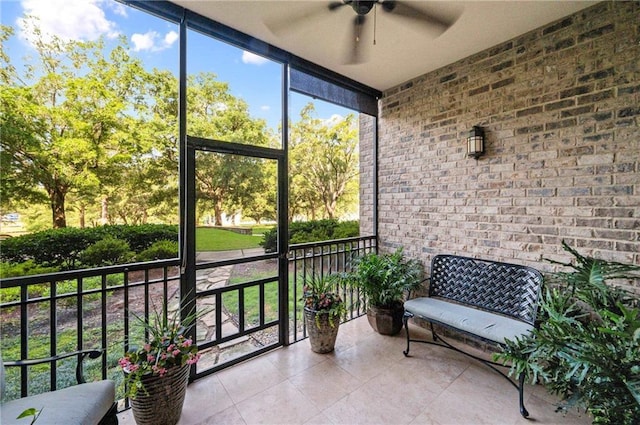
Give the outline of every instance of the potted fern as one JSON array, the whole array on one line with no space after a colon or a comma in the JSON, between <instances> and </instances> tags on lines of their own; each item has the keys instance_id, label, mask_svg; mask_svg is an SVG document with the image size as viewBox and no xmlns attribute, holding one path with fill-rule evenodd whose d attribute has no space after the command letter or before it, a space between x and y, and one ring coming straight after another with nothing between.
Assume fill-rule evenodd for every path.
<instances>
[{"instance_id":1,"label":"potted fern","mask_svg":"<svg viewBox=\"0 0 640 425\"><path fill-rule=\"evenodd\" d=\"M369 253L355 259L352 271L345 275L346 280L353 286L360 289L366 297L367 303L367 316L369 323L376 332L385 335L395 335L402 329L403 303L406 295L420 287L423 279L423 267L421 262L416 259L405 259L403 253L403 249L399 248L394 253L388 254Z\"/></svg>"},{"instance_id":2,"label":"potted fern","mask_svg":"<svg viewBox=\"0 0 640 425\"><path fill-rule=\"evenodd\" d=\"M560 396L564 400L557 410L562 411L574 406L584 408L593 419L593 424L630 425L637 424L640 417L640 296L616 286L624 281L637 288L640 281L640 266L617 263L583 256L563 242L563 248L574 256L571 263L555 263L571 269L550 275L545 281L546 289L542 297L539 326L528 337L514 341L508 341L504 351L496 356L497 360L512 363L511 372L517 376L523 371L533 382L542 382L549 391Z\"/></svg>"}]
</instances>

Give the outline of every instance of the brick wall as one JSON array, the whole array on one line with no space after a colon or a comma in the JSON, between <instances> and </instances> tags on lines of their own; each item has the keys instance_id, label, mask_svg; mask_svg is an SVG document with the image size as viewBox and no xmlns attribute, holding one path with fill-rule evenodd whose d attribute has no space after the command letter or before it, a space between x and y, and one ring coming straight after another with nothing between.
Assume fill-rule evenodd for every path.
<instances>
[{"instance_id":1,"label":"brick wall","mask_svg":"<svg viewBox=\"0 0 640 425\"><path fill-rule=\"evenodd\" d=\"M373 173L375 125L375 118L364 114L359 114L359 133L360 137L359 152L360 168L359 191L359 197L360 209L359 213L360 227L360 235L371 235L375 233L374 224L374 212L372 207L375 192L373 177Z\"/></svg>"},{"instance_id":2,"label":"brick wall","mask_svg":"<svg viewBox=\"0 0 640 425\"><path fill-rule=\"evenodd\" d=\"M540 259L569 260L560 246L562 239L586 255L640 265L640 2L605 2L388 90L380 101L379 136L379 246L388 251L402 245L409 256L421 258L427 265L435 253L452 253L530 265L545 271L553 267ZM486 134L486 155L477 160L466 156L465 136L474 124L484 127ZM369 185L372 178L364 173L362 184ZM363 202L361 211L364 215L369 207ZM363 171L368 168L363 154Z\"/></svg>"}]
</instances>

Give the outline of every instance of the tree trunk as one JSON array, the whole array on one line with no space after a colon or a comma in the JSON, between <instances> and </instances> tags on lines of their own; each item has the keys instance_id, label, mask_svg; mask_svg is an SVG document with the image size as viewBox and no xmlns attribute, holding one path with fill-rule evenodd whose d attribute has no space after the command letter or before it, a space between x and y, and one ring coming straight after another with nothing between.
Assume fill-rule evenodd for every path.
<instances>
[{"instance_id":1,"label":"tree trunk","mask_svg":"<svg viewBox=\"0 0 640 425\"><path fill-rule=\"evenodd\" d=\"M220 201L215 201L214 204L214 209L215 221L214 225L217 226L222 226L222 202Z\"/></svg>"},{"instance_id":2,"label":"tree trunk","mask_svg":"<svg viewBox=\"0 0 640 425\"><path fill-rule=\"evenodd\" d=\"M325 210L327 215L329 219L333 219L335 216L336 202L332 202L325 204Z\"/></svg>"},{"instance_id":3,"label":"tree trunk","mask_svg":"<svg viewBox=\"0 0 640 425\"><path fill-rule=\"evenodd\" d=\"M108 200L107 196L103 196L101 203L101 223L103 226L108 224Z\"/></svg>"},{"instance_id":4,"label":"tree trunk","mask_svg":"<svg viewBox=\"0 0 640 425\"><path fill-rule=\"evenodd\" d=\"M65 196L66 194L65 190L59 187L55 187L49 191L52 214L53 228L66 228L65 200Z\"/></svg>"},{"instance_id":5,"label":"tree trunk","mask_svg":"<svg viewBox=\"0 0 640 425\"><path fill-rule=\"evenodd\" d=\"M82 204L80 205L79 214L79 220L80 228L85 228L86 212L86 208L84 204Z\"/></svg>"}]
</instances>

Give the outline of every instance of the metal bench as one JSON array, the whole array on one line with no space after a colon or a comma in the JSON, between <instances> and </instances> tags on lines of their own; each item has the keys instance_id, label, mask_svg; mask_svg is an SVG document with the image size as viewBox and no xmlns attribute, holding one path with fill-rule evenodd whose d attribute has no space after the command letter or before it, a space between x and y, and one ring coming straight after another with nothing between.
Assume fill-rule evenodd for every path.
<instances>
[{"instance_id":1,"label":"metal bench","mask_svg":"<svg viewBox=\"0 0 640 425\"><path fill-rule=\"evenodd\" d=\"M432 259L428 296L407 300L404 304L405 311L403 319L407 340L407 347L403 354L408 357L411 342L418 342L441 346L448 348L480 361L505 378L519 391L519 405L521 415L526 418L530 415L525 408L523 398L524 374L520 374L517 384L509 378L507 374L495 367L503 365L473 355L451 345L435 332L433 324L448 328L498 346L504 345L506 339L512 340L527 334L534 328L538 306L538 301L543 279L541 273L532 268L520 265L449 255L437 255ZM433 340L419 340L410 338L408 319L416 317L430 323Z\"/></svg>"}]
</instances>

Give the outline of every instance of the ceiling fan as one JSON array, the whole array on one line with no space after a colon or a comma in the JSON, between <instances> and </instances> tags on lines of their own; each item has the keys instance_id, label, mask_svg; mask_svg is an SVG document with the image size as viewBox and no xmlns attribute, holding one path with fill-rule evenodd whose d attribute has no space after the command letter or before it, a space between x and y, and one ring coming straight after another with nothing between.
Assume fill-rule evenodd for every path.
<instances>
[{"instance_id":1,"label":"ceiling fan","mask_svg":"<svg viewBox=\"0 0 640 425\"><path fill-rule=\"evenodd\" d=\"M375 36L377 6L381 7L383 12L404 19L412 20L420 24L435 38L452 26L459 17L461 10L453 11L450 7L447 13L438 4L438 12L431 13L424 11L424 7L418 8L411 5L409 1L395 0L344 0L330 2L317 7L306 8L304 12L296 16L281 17L274 21L265 22L266 26L276 35L282 35L311 24L320 16L327 12L332 13L348 5L355 13L351 39L352 43L344 64L356 64L365 62L360 38L363 27L369 16L373 15L373 29L374 37L373 44L376 45ZM427 5L439 2L421 2L421 4Z\"/></svg>"},{"instance_id":2,"label":"ceiling fan","mask_svg":"<svg viewBox=\"0 0 640 425\"><path fill-rule=\"evenodd\" d=\"M420 8L411 5L409 1L395 0L343 0L341 1L333 1L326 4L311 2L319 6L305 7L304 11L296 16L282 16L275 20L264 22L270 31L277 35L283 35L309 25L327 12L331 13L348 6L355 11L350 48L344 61L345 64L357 64L365 62L360 40L363 27L369 16L373 15L373 44L376 45L376 18L377 6L381 7L383 12L404 19L412 20L420 24L435 38L444 32L456 22L461 12L460 8L443 8L439 3L436 11L426 12L423 5L434 8L430 5L440 2L421 2Z\"/></svg>"},{"instance_id":3,"label":"ceiling fan","mask_svg":"<svg viewBox=\"0 0 640 425\"><path fill-rule=\"evenodd\" d=\"M384 12L423 23L429 26L432 33L436 36L438 36L447 30L457 19L457 15L455 18L438 16L425 12L410 5L406 2L395 0L344 0L331 2L328 6L329 11L334 11L348 5L355 11L356 15L353 21L353 46L347 63L352 64L362 63L360 35L367 16L374 8L374 37L373 44L376 45L375 34L375 9L379 4Z\"/></svg>"}]
</instances>

